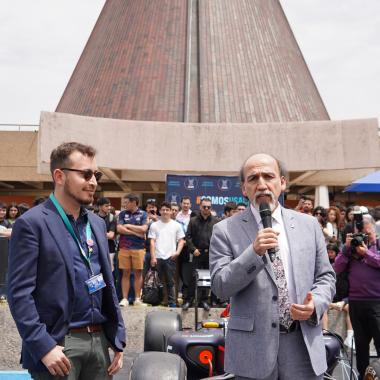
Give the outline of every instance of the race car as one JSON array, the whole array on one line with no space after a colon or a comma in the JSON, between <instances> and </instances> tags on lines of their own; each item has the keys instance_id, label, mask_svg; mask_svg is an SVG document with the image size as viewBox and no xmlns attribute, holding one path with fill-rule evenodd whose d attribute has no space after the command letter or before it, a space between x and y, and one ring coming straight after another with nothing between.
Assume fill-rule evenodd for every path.
<instances>
[{"instance_id":1,"label":"race car","mask_svg":"<svg viewBox=\"0 0 380 380\"><path fill-rule=\"evenodd\" d=\"M205 321L195 325L195 329L183 329L181 315L174 311L153 311L147 315L145 322L144 347L144 352L138 355L133 364L130 375L130 380L181 380L186 379L193 380L206 379L220 380L235 379L235 375L224 372L224 357L225 337L228 326L228 313L223 314L219 320ZM339 360L343 346L341 338L333 334L325 333L324 338L328 368L325 378L332 378L331 375Z\"/></svg>"}]
</instances>

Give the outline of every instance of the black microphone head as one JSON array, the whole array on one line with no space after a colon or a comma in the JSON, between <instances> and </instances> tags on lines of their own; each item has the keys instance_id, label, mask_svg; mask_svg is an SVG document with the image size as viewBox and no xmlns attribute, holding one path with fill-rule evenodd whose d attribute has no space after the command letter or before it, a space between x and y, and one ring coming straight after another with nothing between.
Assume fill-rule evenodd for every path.
<instances>
[{"instance_id":1,"label":"black microphone head","mask_svg":"<svg viewBox=\"0 0 380 380\"><path fill-rule=\"evenodd\" d=\"M260 203L259 207L259 211L261 218L268 216L269 216L273 213L272 212L268 203Z\"/></svg>"}]
</instances>

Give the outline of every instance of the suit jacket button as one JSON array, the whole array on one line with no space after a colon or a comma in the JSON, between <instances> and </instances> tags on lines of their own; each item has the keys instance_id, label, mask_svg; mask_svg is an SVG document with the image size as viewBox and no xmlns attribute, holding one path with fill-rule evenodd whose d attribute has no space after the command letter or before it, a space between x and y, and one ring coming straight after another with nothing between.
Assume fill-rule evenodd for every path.
<instances>
[{"instance_id":1,"label":"suit jacket button","mask_svg":"<svg viewBox=\"0 0 380 380\"><path fill-rule=\"evenodd\" d=\"M273 301L277 301L278 299L278 298L275 294L272 298Z\"/></svg>"},{"instance_id":2,"label":"suit jacket button","mask_svg":"<svg viewBox=\"0 0 380 380\"><path fill-rule=\"evenodd\" d=\"M273 322L271 326L274 328L278 327L277 326L277 324Z\"/></svg>"}]
</instances>

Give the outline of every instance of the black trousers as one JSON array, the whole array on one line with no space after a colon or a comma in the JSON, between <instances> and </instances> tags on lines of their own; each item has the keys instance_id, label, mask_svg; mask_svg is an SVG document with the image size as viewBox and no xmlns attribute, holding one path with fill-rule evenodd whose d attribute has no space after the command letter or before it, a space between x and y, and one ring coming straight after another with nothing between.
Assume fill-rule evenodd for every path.
<instances>
[{"instance_id":1,"label":"black trousers","mask_svg":"<svg viewBox=\"0 0 380 380\"><path fill-rule=\"evenodd\" d=\"M209 255L202 253L199 257L194 256L191 261L182 262L181 270L183 285L183 294L184 302L192 303L194 299L195 295L196 275L196 269L209 269ZM209 290L204 288L199 290L198 295L198 301L200 302L204 301L208 302L208 298Z\"/></svg>"},{"instance_id":2,"label":"black trousers","mask_svg":"<svg viewBox=\"0 0 380 380\"><path fill-rule=\"evenodd\" d=\"M165 278L166 280L168 302L169 306L176 304L175 289L174 277L176 269L176 262L169 258L170 259L157 259L157 269L161 282L164 283Z\"/></svg>"},{"instance_id":3,"label":"black trousers","mask_svg":"<svg viewBox=\"0 0 380 380\"><path fill-rule=\"evenodd\" d=\"M367 300L359 301L349 300L349 312L354 332L355 344L356 350L357 368L361 379L364 375L366 368L369 364L369 344L372 338L374 341L378 356L380 352L380 300Z\"/></svg>"}]
</instances>

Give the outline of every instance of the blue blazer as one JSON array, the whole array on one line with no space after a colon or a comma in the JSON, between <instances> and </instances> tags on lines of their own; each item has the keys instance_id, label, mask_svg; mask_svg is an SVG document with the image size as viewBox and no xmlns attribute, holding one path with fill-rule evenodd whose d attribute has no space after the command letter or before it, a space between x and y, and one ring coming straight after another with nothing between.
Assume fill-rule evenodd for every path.
<instances>
[{"instance_id":1,"label":"blue blazer","mask_svg":"<svg viewBox=\"0 0 380 380\"><path fill-rule=\"evenodd\" d=\"M42 204L33 208L19 218L14 225L10 242L9 257L9 272L8 300L10 309L22 339L21 362L24 368L37 371L46 369L40 359L58 343L62 342L68 330L72 314L75 296L73 259L68 252L67 246L68 232L54 205L49 199ZM108 320L103 324L104 332L111 346L118 351L122 351L125 344L125 329L116 294L108 254L108 245L104 220L89 212L88 217L99 247L99 259L103 276L107 286L103 289L102 312Z\"/></svg>"}]
</instances>

